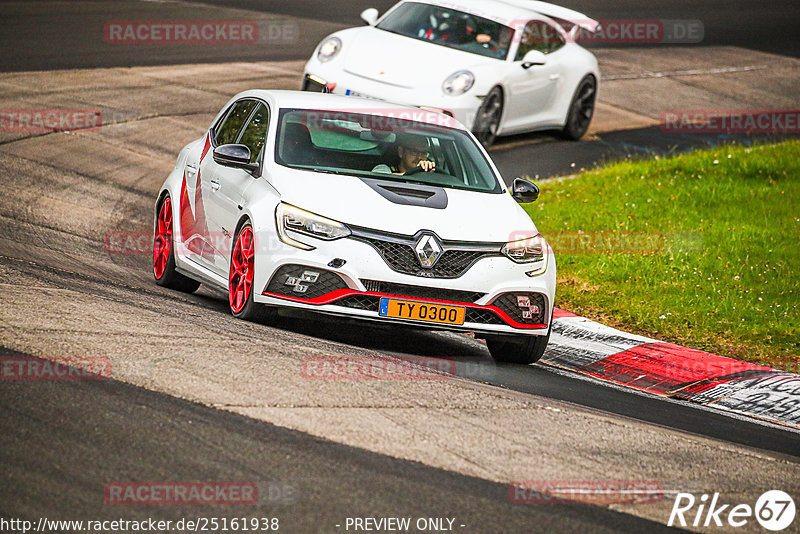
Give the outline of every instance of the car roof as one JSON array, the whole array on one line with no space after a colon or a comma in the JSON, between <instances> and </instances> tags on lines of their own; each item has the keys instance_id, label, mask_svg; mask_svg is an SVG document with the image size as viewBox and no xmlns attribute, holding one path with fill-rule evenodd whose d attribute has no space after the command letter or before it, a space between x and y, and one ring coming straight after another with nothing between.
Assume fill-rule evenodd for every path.
<instances>
[{"instance_id":1,"label":"car roof","mask_svg":"<svg viewBox=\"0 0 800 534\"><path fill-rule=\"evenodd\" d=\"M237 94L230 102L248 97L261 99L274 104L279 108L286 109L308 109L352 112L391 117L463 130L467 129L453 118L433 110L410 106L400 105L378 100L305 91L289 90L250 90Z\"/></svg>"}]
</instances>

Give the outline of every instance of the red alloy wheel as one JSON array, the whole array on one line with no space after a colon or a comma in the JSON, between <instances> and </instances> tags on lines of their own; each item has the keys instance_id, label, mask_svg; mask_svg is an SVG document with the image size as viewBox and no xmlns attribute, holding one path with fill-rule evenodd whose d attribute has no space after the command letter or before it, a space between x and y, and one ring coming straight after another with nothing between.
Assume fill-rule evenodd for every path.
<instances>
[{"instance_id":1,"label":"red alloy wheel","mask_svg":"<svg viewBox=\"0 0 800 534\"><path fill-rule=\"evenodd\" d=\"M232 255L229 279L229 303L234 314L241 313L249 299L252 287L254 268L254 244L252 228L248 225L241 230L237 238Z\"/></svg>"},{"instance_id":2,"label":"red alloy wheel","mask_svg":"<svg viewBox=\"0 0 800 534\"><path fill-rule=\"evenodd\" d=\"M165 272L171 251L172 239L172 219L171 200L167 196L161 206L158 217L155 235L153 253L153 268L155 277L158 281L163 277Z\"/></svg>"}]
</instances>

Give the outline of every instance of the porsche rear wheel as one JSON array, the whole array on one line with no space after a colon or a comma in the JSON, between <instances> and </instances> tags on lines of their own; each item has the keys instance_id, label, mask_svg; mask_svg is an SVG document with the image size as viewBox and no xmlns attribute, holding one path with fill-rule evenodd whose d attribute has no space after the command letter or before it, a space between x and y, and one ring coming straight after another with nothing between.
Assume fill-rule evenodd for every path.
<instances>
[{"instance_id":1,"label":"porsche rear wheel","mask_svg":"<svg viewBox=\"0 0 800 534\"><path fill-rule=\"evenodd\" d=\"M482 145L486 148L490 147L496 139L500 124L503 108L503 96L502 91L499 87L495 87L485 98L483 103L478 110L473 129L473 133Z\"/></svg>"},{"instance_id":2,"label":"porsche rear wheel","mask_svg":"<svg viewBox=\"0 0 800 534\"><path fill-rule=\"evenodd\" d=\"M573 97L567 117L566 123L562 131L562 136L570 140L579 140L587 132L593 116L595 104L597 88L595 78L591 75L587 75L582 79L577 88Z\"/></svg>"},{"instance_id":3,"label":"porsche rear wheel","mask_svg":"<svg viewBox=\"0 0 800 534\"><path fill-rule=\"evenodd\" d=\"M255 268L255 241L252 226L248 221L239 230L235 238L231 256L229 276L229 304L231 312L235 317L245 320L259 322L266 322L276 315L276 309L254 302L253 297L253 283Z\"/></svg>"},{"instance_id":4,"label":"porsche rear wheel","mask_svg":"<svg viewBox=\"0 0 800 534\"><path fill-rule=\"evenodd\" d=\"M194 292L199 287L200 283L177 272L175 266L173 235L173 215L170 196L166 195L159 208L155 227L153 251L153 273L157 285L188 293Z\"/></svg>"}]
</instances>

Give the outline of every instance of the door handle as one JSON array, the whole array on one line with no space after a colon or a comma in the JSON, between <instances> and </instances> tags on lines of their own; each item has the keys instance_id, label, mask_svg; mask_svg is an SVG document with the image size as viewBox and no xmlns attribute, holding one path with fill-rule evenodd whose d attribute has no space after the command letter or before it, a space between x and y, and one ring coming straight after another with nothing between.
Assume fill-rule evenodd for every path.
<instances>
[{"instance_id":1,"label":"door handle","mask_svg":"<svg viewBox=\"0 0 800 534\"><path fill-rule=\"evenodd\" d=\"M558 73L554 73L549 75L549 80L553 81L557 80L560 76L560 74Z\"/></svg>"},{"instance_id":2,"label":"door handle","mask_svg":"<svg viewBox=\"0 0 800 534\"><path fill-rule=\"evenodd\" d=\"M195 176L197 172L197 167L189 164L190 165L186 165L185 169L187 177L191 178L195 177Z\"/></svg>"},{"instance_id":3,"label":"door handle","mask_svg":"<svg viewBox=\"0 0 800 534\"><path fill-rule=\"evenodd\" d=\"M210 182L212 189L212 190L216 191L220 189L220 182L212 179Z\"/></svg>"}]
</instances>

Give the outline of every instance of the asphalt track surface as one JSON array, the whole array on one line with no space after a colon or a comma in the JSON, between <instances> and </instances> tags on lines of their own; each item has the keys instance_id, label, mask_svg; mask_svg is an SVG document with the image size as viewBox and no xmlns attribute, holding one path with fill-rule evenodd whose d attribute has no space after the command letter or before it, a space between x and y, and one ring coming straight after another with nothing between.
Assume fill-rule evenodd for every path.
<instances>
[{"instance_id":1,"label":"asphalt track surface","mask_svg":"<svg viewBox=\"0 0 800 534\"><path fill-rule=\"evenodd\" d=\"M48 382L5 384L0 389L0 423L6 431L0 433L0 484L0 517L91 519L114 516L110 506L104 504L104 481L133 480L180 480L251 481L259 484L260 504L227 507L149 506L128 507L118 514L131 521L151 517L176 521L183 517L278 517L281 532L327 533L341 531L346 517L456 517L456 532L494 532L527 532L533 525L537 530L557 532L664 532L673 530L657 523L599 507L580 504L567 505L568 514L558 505L520 505L510 502L508 486L458 474L341 445L111 380L64 383ZM2 355L20 355L1 349Z\"/></svg>"},{"instance_id":2,"label":"asphalt track surface","mask_svg":"<svg viewBox=\"0 0 800 534\"><path fill-rule=\"evenodd\" d=\"M466 525L465 532L525 532L533 529L552 532L659 531L666 528L660 523L601 508L578 505L563 507L511 505L506 485L336 443L114 380L98 382L3 382L0 386L0 516L35 518L44 516L75 519L208 516L208 509L174 507L110 509L102 503L102 486L111 480L251 480L288 483L300 491L296 502L262 504L246 511L246 516L278 516L288 532L336 532L335 524L349 516L454 516ZM238 324L227 316L225 299L205 290L192 297L163 291L150 284L148 257L105 259L107 263L122 262L124 268L93 262L76 269L81 230L59 221L44 225L31 211L49 182L31 175L30 185L19 178L36 166L31 159L2 168L5 179L14 176L21 193L0 203L3 234L0 267L10 280L3 290L3 301L21 298L9 286L20 281L58 296L60 291L129 305L167 321L178 312L184 320L215 323L209 337L232 338L234 329L259 337L276 335L282 347L310 339L313 344L334 344L393 357L454 355L471 370L461 377L610 417L621 426L633 419L656 433L677 431L710 439L722 449L734 443L755 455L778 459L794 467L800 462L800 439L797 433L607 386L543 368L495 365L481 346L448 336L421 332L404 333L329 320L299 321L286 316L273 329ZM158 3L73 2L74 9L63 11L64 2L30 2L27 13L16 21L5 14L25 12L20 1L0 4L5 23L22 31L4 33L0 70L18 70L263 59L255 56L231 56L233 48L211 58L205 50L178 50L172 58L152 58L138 48L114 53L96 43L82 44L75 28L102 28L102 22L111 19L152 18ZM639 3L616 3L613 9L589 2L568 4L601 17L698 18L705 21L708 42L740 44L784 54L798 54L797 34L786 31L786 39L764 38L767 25L773 36L796 22L794 3L782 1L749 8L752 31L737 25L745 13L728 4L662 3L643 9ZM220 4L289 15L308 13L328 22L350 24L354 14L374 3L292 2L216 2ZM118 185L125 195L113 206L140 223L147 220L149 199L137 183ZM577 145L543 142L555 163L542 174L562 173ZM579 144L587 162L600 160L609 153L602 140ZM526 171L519 152L509 148L495 154L500 164ZM639 147L670 151L674 140L656 141L645 131ZM196 5L167 3L173 17L198 12ZM305 58L307 51L284 50L273 59ZM31 241L51 252L27 256L24 251ZM54 338L41 349L52 351L69 341ZM719 141L692 138L696 146ZM108 341L119 349L126 341L114 338ZM39 336L59 336L59 332L36 331ZM238 515L234 508L213 515ZM0 349L0 355L20 355L12 350ZM42 25L49 29L46 38L36 29Z\"/></svg>"}]
</instances>

